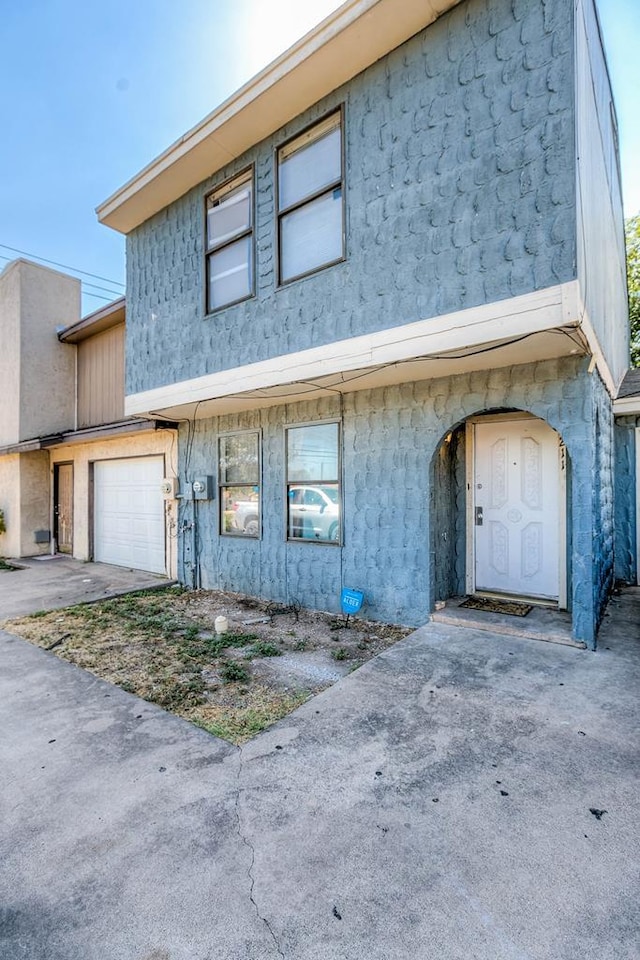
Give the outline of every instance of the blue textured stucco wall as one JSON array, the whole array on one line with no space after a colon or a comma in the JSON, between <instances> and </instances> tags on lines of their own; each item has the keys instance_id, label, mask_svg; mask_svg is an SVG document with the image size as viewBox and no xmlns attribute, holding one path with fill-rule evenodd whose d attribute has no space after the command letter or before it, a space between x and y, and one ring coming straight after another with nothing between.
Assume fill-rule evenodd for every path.
<instances>
[{"instance_id":1,"label":"blue textured stucco wall","mask_svg":"<svg viewBox=\"0 0 640 960\"><path fill-rule=\"evenodd\" d=\"M127 241L127 356L126 389L129 394L388 327L530 292L576 277L576 237L573 66L573 5L571 0L468 0L255 148L135 230ZM345 104L347 261L276 291L274 182L276 146L339 103ZM251 163L256 165L257 298L204 318L203 237L204 195L212 188Z\"/></svg>"},{"instance_id":2,"label":"blue textured stucco wall","mask_svg":"<svg viewBox=\"0 0 640 960\"><path fill-rule=\"evenodd\" d=\"M593 646L596 628L611 575L613 542L611 505L612 475L610 406L597 376L586 373L586 360L566 359L473 373L348 394L316 402L305 401L197 422L188 468L185 462L187 426L181 428L180 445L182 481L216 471L216 441L219 431L261 428L263 440L263 538L257 541L218 536L216 501L200 503L198 510L202 587L226 589L278 600L297 598L308 607L337 611L341 585L363 589L367 598L367 617L416 625L426 621L438 593L463 579L460 557L454 557L454 579L447 584L437 566L436 527L441 521L434 484L443 472L436 452L445 435L470 416L488 410L523 409L547 421L563 437L571 463L569 491L569 593L575 636ZM344 546L284 542L284 424L336 417L343 422ZM188 533L181 548L186 563L182 576L189 583L192 555ZM602 436L596 445L594 405L598 405ZM184 519L190 520L191 504L183 504ZM458 452L453 469L459 471L463 462ZM599 465L598 496L595 481L596 461ZM455 535L459 554L460 526Z\"/></svg>"},{"instance_id":3,"label":"blue textured stucco wall","mask_svg":"<svg viewBox=\"0 0 640 960\"><path fill-rule=\"evenodd\" d=\"M599 376L594 373L592 377L593 433L593 533L592 550L594 559L593 606L596 623L600 623L613 586L614 577L614 422L610 398Z\"/></svg>"},{"instance_id":4,"label":"blue textured stucco wall","mask_svg":"<svg viewBox=\"0 0 640 960\"><path fill-rule=\"evenodd\" d=\"M616 418L614 433L615 439L615 578L636 584L638 575L637 560L637 525L640 521L636 514L637 483L636 468L636 427L640 427L640 417L627 416Z\"/></svg>"}]
</instances>

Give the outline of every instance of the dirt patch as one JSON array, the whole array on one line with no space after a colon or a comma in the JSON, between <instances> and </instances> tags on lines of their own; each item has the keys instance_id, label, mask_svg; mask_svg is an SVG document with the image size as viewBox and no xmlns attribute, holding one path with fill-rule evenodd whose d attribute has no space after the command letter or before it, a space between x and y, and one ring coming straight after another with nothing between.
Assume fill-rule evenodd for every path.
<instances>
[{"instance_id":1,"label":"dirt patch","mask_svg":"<svg viewBox=\"0 0 640 960\"><path fill-rule=\"evenodd\" d=\"M344 619L308 610L262 602L250 597L215 591L188 591L176 587L150 592L140 592L105 601L9 620L4 625L8 630L109 681L234 743L241 744L410 632L407 628L353 619L345 630ZM218 616L227 617L228 627L223 635L216 634L214 623Z\"/></svg>"}]
</instances>

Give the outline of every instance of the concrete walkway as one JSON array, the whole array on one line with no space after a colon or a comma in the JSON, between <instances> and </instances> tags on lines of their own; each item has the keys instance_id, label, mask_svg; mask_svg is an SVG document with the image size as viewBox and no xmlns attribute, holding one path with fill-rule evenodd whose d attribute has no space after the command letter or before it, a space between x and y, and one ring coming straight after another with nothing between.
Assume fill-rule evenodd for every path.
<instances>
[{"instance_id":1,"label":"concrete walkway","mask_svg":"<svg viewBox=\"0 0 640 960\"><path fill-rule=\"evenodd\" d=\"M105 599L135 590L152 588L172 583L167 578L159 575L103 563L85 562L61 555L50 557L24 559L9 561L19 568L13 571L0 571L0 620L29 614L41 610L57 609L79 603Z\"/></svg>"},{"instance_id":2,"label":"concrete walkway","mask_svg":"<svg viewBox=\"0 0 640 960\"><path fill-rule=\"evenodd\" d=\"M596 653L434 622L418 630L239 751L17 638L0 634L0 956L5 960L516 960L637 960L640 937L638 866L640 839L638 728L640 709L640 590L634 588L612 602Z\"/></svg>"}]
</instances>

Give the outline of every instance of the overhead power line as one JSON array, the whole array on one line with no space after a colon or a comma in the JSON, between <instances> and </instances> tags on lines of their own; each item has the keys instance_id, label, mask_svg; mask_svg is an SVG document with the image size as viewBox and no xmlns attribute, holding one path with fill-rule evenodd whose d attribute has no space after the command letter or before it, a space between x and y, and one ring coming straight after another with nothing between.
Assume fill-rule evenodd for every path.
<instances>
[{"instance_id":1,"label":"overhead power line","mask_svg":"<svg viewBox=\"0 0 640 960\"><path fill-rule=\"evenodd\" d=\"M101 299L117 299L123 296L123 292L119 291L110 290L97 284L87 281L81 280L82 285L83 295L88 296L97 296L97 294L93 294L85 288L90 287L102 291L111 295L111 298L101 297ZM12 258L4 255L0 255L0 260L11 262Z\"/></svg>"},{"instance_id":2,"label":"overhead power line","mask_svg":"<svg viewBox=\"0 0 640 960\"><path fill-rule=\"evenodd\" d=\"M93 293L85 290L83 290L83 296L88 297L96 298L109 303L113 302L114 297L106 297L100 294ZM116 299L118 299L120 295L116 295Z\"/></svg>"},{"instance_id":3,"label":"overhead power line","mask_svg":"<svg viewBox=\"0 0 640 960\"><path fill-rule=\"evenodd\" d=\"M5 244L0 243L0 248L6 249L25 257L29 257L60 268L73 271L80 274L110 283L116 286L125 287L124 283L107 278L67 265L21 250Z\"/></svg>"}]
</instances>

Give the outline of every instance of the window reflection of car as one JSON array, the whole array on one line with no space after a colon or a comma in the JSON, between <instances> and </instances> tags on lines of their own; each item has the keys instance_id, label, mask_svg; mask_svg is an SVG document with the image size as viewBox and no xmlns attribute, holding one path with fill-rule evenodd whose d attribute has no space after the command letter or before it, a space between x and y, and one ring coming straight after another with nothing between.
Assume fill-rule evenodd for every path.
<instances>
[{"instance_id":1,"label":"window reflection of car","mask_svg":"<svg viewBox=\"0 0 640 960\"><path fill-rule=\"evenodd\" d=\"M339 541L340 516L339 496L337 486L289 486L289 538L296 538L335 542Z\"/></svg>"},{"instance_id":2,"label":"window reflection of car","mask_svg":"<svg viewBox=\"0 0 640 960\"><path fill-rule=\"evenodd\" d=\"M231 501L229 508L231 512L230 523L230 532L237 534L242 534L252 537L259 537L260 533L260 513L258 500L249 500L247 501Z\"/></svg>"}]
</instances>

